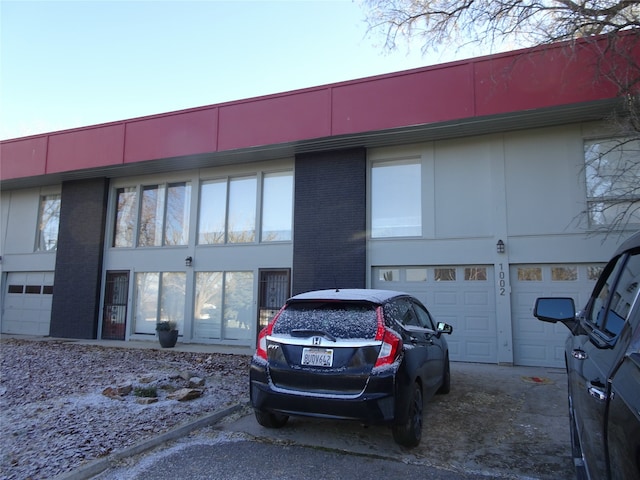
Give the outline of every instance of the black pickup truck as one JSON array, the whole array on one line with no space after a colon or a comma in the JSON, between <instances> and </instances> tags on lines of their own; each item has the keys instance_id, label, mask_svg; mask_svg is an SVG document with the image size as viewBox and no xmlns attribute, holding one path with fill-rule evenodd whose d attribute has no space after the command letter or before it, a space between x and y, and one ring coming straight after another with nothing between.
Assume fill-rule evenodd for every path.
<instances>
[{"instance_id":1,"label":"black pickup truck","mask_svg":"<svg viewBox=\"0 0 640 480\"><path fill-rule=\"evenodd\" d=\"M573 300L569 298L538 298L534 308L534 316L540 320L554 323L560 321L568 327L571 333L566 342L565 359L568 376L568 392L572 450L578 478L595 480L606 479L640 480L640 243L640 231L623 243L603 271L585 308L576 314Z\"/></svg>"}]
</instances>

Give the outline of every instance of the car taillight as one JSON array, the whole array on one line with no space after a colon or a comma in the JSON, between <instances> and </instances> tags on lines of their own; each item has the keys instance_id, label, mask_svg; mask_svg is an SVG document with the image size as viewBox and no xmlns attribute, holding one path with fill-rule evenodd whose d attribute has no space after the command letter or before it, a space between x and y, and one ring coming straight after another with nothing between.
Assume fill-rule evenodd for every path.
<instances>
[{"instance_id":1,"label":"car taillight","mask_svg":"<svg viewBox=\"0 0 640 480\"><path fill-rule=\"evenodd\" d=\"M382 344L374 368L392 364L397 358L399 356L402 349L402 340L394 331L384 326L382 307L378 307L377 313L378 315L378 327L376 335L376 340L381 340Z\"/></svg>"},{"instance_id":2,"label":"car taillight","mask_svg":"<svg viewBox=\"0 0 640 480\"><path fill-rule=\"evenodd\" d=\"M259 332L257 341L256 356L257 356L267 361L267 336L271 335L275 321L276 321L282 310L282 308L274 317L265 328L264 328Z\"/></svg>"}]
</instances>

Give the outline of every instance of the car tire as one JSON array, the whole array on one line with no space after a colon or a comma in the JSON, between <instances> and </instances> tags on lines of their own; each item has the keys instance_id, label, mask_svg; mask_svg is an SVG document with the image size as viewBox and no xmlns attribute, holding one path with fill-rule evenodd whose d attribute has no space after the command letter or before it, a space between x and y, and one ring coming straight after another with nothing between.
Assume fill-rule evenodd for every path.
<instances>
[{"instance_id":1,"label":"car tire","mask_svg":"<svg viewBox=\"0 0 640 480\"><path fill-rule=\"evenodd\" d=\"M394 439L399 445L410 448L417 446L421 442L423 413L423 399L421 386L416 382L413 386L410 400L408 404L407 411L400 421L393 424L392 430Z\"/></svg>"},{"instance_id":2,"label":"car tire","mask_svg":"<svg viewBox=\"0 0 640 480\"><path fill-rule=\"evenodd\" d=\"M450 393L450 382L451 378L450 371L450 364L448 354L445 359L444 371L443 376L443 382L442 384L436 393L439 394L446 394Z\"/></svg>"},{"instance_id":3,"label":"car tire","mask_svg":"<svg viewBox=\"0 0 640 480\"><path fill-rule=\"evenodd\" d=\"M254 411L257 422L262 426L268 428L281 428L285 426L289 418L287 415L280 414L276 413L266 412L256 409Z\"/></svg>"}]
</instances>

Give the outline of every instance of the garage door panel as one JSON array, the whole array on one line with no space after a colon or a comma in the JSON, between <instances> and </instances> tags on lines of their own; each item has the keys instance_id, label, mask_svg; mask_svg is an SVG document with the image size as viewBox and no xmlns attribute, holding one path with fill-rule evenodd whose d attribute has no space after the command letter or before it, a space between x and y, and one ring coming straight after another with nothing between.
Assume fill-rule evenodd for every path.
<instances>
[{"instance_id":1,"label":"garage door panel","mask_svg":"<svg viewBox=\"0 0 640 480\"><path fill-rule=\"evenodd\" d=\"M457 297L457 292L453 291L454 292L436 292L434 295L434 306L441 306L443 305L454 306L458 304Z\"/></svg>"},{"instance_id":2,"label":"garage door panel","mask_svg":"<svg viewBox=\"0 0 640 480\"><path fill-rule=\"evenodd\" d=\"M489 305L490 301L487 292L464 292L464 304L467 306L485 306Z\"/></svg>"},{"instance_id":3,"label":"garage door panel","mask_svg":"<svg viewBox=\"0 0 640 480\"><path fill-rule=\"evenodd\" d=\"M487 361L491 356L491 349L487 342L468 341L466 344L466 351L467 355L472 357L483 358Z\"/></svg>"},{"instance_id":4,"label":"garage door panel","mask_svg":"<svg viewBox=\"0 0 640 480\"><path fill-rule=\"evenodd\" d=\"M475 334L479 333L484 334L488 337L492 337L492 322L494 321L487 316L474 316L472 317L466 317L465 325L466 331L471 332Z\"/></svg>"},{"instance_id":5,"label":"garage door panel","mask_svg":"<svg viewBox=\"0 0 640 480\"><path fill-rule=\"evenodd\" d=\"M520 327L520 331L527 334L532 335L537 335L542 340L545 336L545 325L540 321L536 319L532 316L533 317L519 318L518 323Z\"/></svg>"}]
</instances>

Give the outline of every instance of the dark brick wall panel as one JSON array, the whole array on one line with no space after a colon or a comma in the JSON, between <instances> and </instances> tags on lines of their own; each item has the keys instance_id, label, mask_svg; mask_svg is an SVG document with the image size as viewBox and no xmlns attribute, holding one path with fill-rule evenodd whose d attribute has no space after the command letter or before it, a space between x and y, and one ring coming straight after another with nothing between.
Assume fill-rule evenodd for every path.
<instances>
[{"instance_id":1,"label":"dark brick wall panel","mask_svg":"<svg viewBox=\"0 0 640 480\"><path fill-rule=\"evenodd\" d=\"M55 337L93 339L97 338L98 319L104 245L104 231L108 190L108 179L103 179L64 182L62 186L60 221L50 331L50 335Z\"/></svg>"},{"instance_id":2,"label":"dark brick wall panel","mask_svg":"<svg viewBox=\"0 0 640 480\"><path fill-rule=\"evenodd\" d=\"M293 267L292 290L294 294L316 289L335 288L365 288L366 281L366 149L354 149L297 155L295 165L295 197Z\"/></svg>"}]
</instances>

